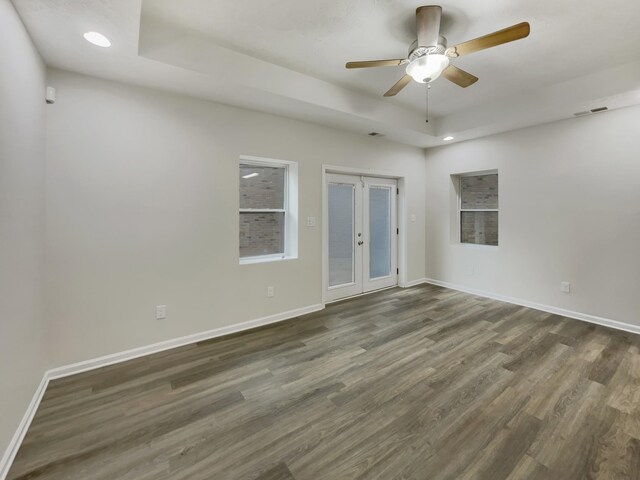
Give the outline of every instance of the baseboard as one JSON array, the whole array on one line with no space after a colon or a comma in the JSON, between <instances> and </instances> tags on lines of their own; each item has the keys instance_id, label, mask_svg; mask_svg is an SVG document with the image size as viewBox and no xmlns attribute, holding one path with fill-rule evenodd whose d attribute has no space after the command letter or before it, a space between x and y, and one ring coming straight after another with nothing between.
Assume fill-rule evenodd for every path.
<instances>
[{"instance_id":1,"label":"baseboard","mask_svg":"<svg viewBox=\"0 0 640 480\"><path fill-rule=\"evenodd\" d=\"M0 463L0 480L5 480L11 466L34 417L38 407L46 390L49 380L48 376L46 372L37 388L27 409L18 427L5 451Z\"/></svg>"},{"instance_id":2,"label":"baseboard","mask_svg":"<svg viewBox=\"0 0 640 480\"><path fill-rule=\"evenodd\" d=\"M463 286L425 277L424 282L435 285L483 297L539 310L582 321L636 334L640 334L640 326L602 317L564 309L508 296L497 294Z\"/></svg>"},{"instance_id":3,"label":"baseboard","mask_svg":"<svg viewBox=\"0 0 640 480\"><path fill-rule=\"evenodd\" d=\"M224 327L185 336L104 356L51 369L45 372L28 408L0 462L0 480L5 480L6 476L31 423L50 380L56 379L111 365L155 353L190 344L279 322L321 310L325 307L321 304L316 304Z\"/></svg>"},{"instance_id":4,"label":"baseboard","mask_svg":"<svg viewBox=\"0 0 640 480\"><path fill-rule=\"evenodd\" d=\"M422 278L418 279L406 282L400 285L403 288L408 288L422 284L427 283L427 279L425 278Z\"/></svg>"},{"instance_id":5,"label":"baseboard","mask_svg":"<svg viewBox=\"0 0 640 480\"><path fill-rule=\"evenodd\" d=\"M48 372L51 380L60 378L130 360L151 354L194 343L243 331L293 318L324 309L322 303L309 306L300 308L240 323L185 336L104 356L52 369Z\"/></svg>"}]
</instances>

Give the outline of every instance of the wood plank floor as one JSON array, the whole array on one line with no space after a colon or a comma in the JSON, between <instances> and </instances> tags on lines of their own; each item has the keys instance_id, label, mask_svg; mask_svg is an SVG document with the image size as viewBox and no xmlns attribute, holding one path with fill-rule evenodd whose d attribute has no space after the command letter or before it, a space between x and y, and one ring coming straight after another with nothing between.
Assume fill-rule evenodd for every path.
<instances>
[{"instance_id":1,"label":"wood plank floor","mask_svg":"<svg viewBox=\"0 0 640 480\"><path fill-rule=\"evenodd\" d=\"M271 480L370 479L547 479L640 479L640 337L533 310L428 285L408 289L393 289L329 306L326 310L254 331L196 344L52 382L7 478L11 479L172 480L246 479Z\"/></svg>"}]
</instances>

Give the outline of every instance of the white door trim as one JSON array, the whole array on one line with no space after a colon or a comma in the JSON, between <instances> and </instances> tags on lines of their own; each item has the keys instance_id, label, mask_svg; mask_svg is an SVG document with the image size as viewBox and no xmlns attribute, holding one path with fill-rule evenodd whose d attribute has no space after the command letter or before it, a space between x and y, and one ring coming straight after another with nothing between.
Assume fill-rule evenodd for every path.
<instances>
[{"instance_id":1,"label":"white door trim","mask_svg":"<svg viewBox=\"0 0 640 480\"><path fill-rule=\"evenodd\" d=\"M322 164L322 203L323 207L322 218L322 236L323 240L322 255L322 280L321 284L323 305L328 302L325 285L327 284L328 230L328 212L326 206L327 202L326 193L326 178L328 174L333 173L396 179L398 183L397 208L397 220L399 231L397 249L398 266L399 270L398 281L398 286L405 286L407 282L407 219L406 192L406 176L397 172L371 169L366 169Z\"/></svg>"}]
</instances>

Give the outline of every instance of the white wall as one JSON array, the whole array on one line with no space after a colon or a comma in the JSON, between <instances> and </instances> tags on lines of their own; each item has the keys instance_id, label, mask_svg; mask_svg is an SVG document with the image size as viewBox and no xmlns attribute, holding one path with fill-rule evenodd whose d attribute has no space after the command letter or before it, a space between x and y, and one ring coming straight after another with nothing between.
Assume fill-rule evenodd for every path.
<instances>
[{"instance_id":1,"label":"white wall","mask_svg":"<svg viewBox=\"0 0 640 480\"><path fill-rule=\"evenodd\" d=\"M43 309L44 223L45 125L45 68L11 3L7 0L0 0L0 149L0 401L0 457L9 443L44 373L47 358Z\"/></svg>"},{"instance_id":2,"label":"white wall","mask_svg":"<svg viewBox=\"0 0 640 480\"><path fill-rule=\"evenodd\" d=\"M426 183L426 237L427 241L426 272L427 277L456 285L628 323L640 326L640 106L578 118L427 150ZM500 246L496 249L457 245L452 234L453 210L451 174L499 169ZM560 292L560 281L571 281L573 290L569 295Z\"/></svg>"},{"instance_id":3,"label":"white wall","mask_svg":"<svg viewBox=\"0 0 640 480\"><path fill-rule=\"evenodd\" d=\"M47 240L47 310L52 327L55 366L320 303L322 298L321 271L321 164L373 168L407 176L408 215L414 213L418 220L408 223L408 281L424 277L424 184L425 173L424 150L287 119L51 69L48 81L57 88L57 102L48 111ZM239 266L238 261L238 156L244 154L299 161L300 217L316 216L317 227L299 227L299 260ZM157 322L154 317L156 304L168 305L168 319ZM266 298L266 286L275 285L275 298Z\"/></svg>"}]
</instances>

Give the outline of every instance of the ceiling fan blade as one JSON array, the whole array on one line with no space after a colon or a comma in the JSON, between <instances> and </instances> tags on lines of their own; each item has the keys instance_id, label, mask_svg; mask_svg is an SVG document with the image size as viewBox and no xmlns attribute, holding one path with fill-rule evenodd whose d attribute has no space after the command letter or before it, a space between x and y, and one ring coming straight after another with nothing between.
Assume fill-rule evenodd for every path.
<instances>
[{"instance_id":1,"label":"ceiling fan blade","mask_svg":"<svg viewBox=\"0 0 640 480\"><path fill-rule=\"evenodd\" d=\"M433 5L431 6L424 6L416 8L416 20L418 44L419 47L430 47L438 45L438 41L441 21L442 7Z\"/></svg>"},{"instance_id":2,"label":"ceiling fan blade","mask_svg":"<svg viewBox=\"0 0 640 480\"><path fill-rule=\"evenodd\" d=\"M412 77L408 75L405 75L384 94L385 98L386 97L394 96L402 90L412 79Z\"/></svg>"},{"instance_id":3,"label":"ceiling fan blade","mask_svg":"<svg viewBox=\"0 0 640 480\"><path fill-rule=\"evenodd\" d=\"M347 69L360 68L378 67L391 66L398 66L408 62L406 59L395 59L391 60L383 60L361 61L347 62L345 66Z\"/></svg>"},{"instance_id":4,"label":"ceiling fan blade","mask_svg":"<svg viewBox=\"0 0 640 480\"><path fill-rule=\"evenodd\" d=\"M458 57L500 45L506 43L524 38L528 36L530 32L530 26L528 22L524 22L495 32L457 45L446 50L446 54L451 57Z\"/></svg>"},{"instance_id":5,"label":"ceiling fan blade","mask_svg":"<svg viewBox=\"0 0 640 480\"><path fill-rule=\"evenodd\" d=\"M449 65L442 73L441 75L450 81L464 88L468 87L478 81L478 77L475 76L467 72L452 65Z\"/></svg>"}]
</instances>

